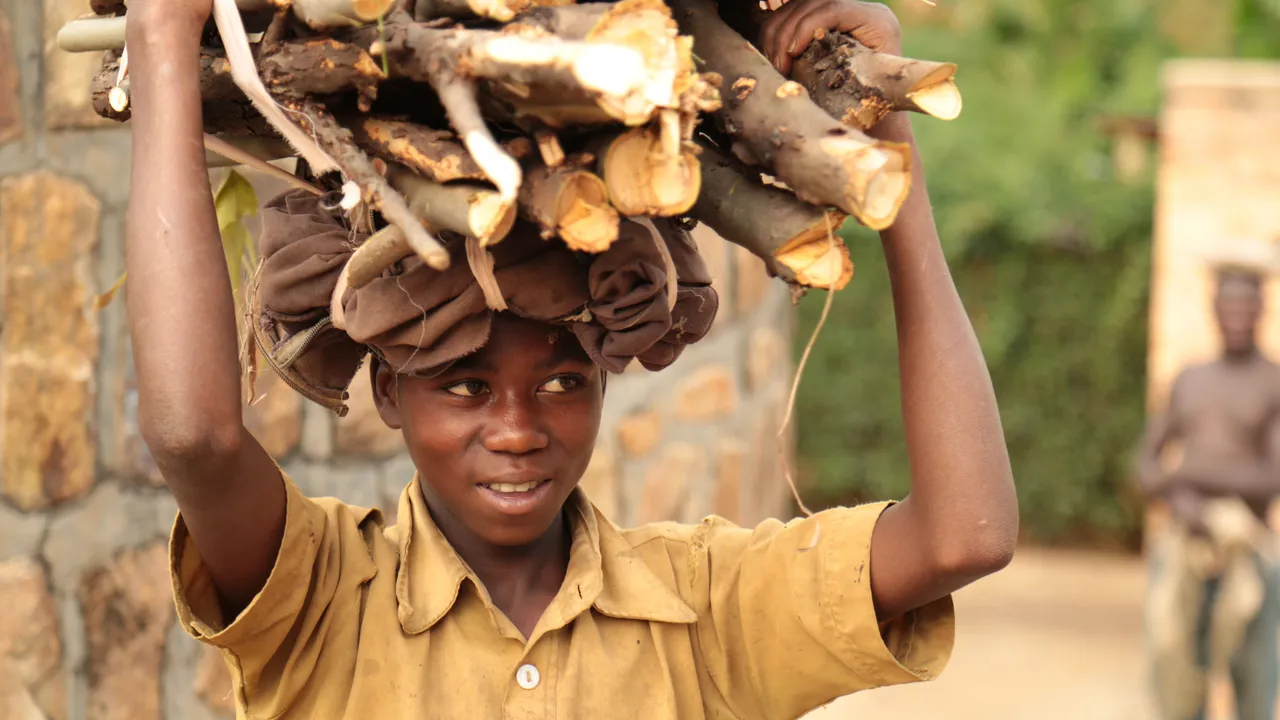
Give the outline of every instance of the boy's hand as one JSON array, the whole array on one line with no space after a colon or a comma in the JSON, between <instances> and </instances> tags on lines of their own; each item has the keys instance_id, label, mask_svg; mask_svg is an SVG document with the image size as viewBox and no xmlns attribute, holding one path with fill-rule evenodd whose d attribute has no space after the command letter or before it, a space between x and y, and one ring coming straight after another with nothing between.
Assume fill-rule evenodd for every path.
<instances>
[{"instance_id":1,"label":"boy's hand","mask_svg":"<svg viewBox=\"0 0 1280 720\"><path fill-rule=\"evenodd\" d=\"M128 9L128 25L130 38L139 40L163 37L174 34L188 36L194 33L198 36L212 12L213 0L131 0Z\"/></svg>"},{"instance_id":2,"label":"boy's hand","mask_svg":"<svg viewBox=\"0 0 1280 720\"><path fill-rule=\"evenodd\" d=\"M760 47L773 65L785 76L789 74L793 58L803 54L818 31L835 31L848 33L861 44L873 50L897 55L901 55L901 32L898 20L892 11L884 4L849 0L791 0L772 12L762 28ZM738 2L751 2L755 0L731 0Z\"/></svg>"}]
</instances>

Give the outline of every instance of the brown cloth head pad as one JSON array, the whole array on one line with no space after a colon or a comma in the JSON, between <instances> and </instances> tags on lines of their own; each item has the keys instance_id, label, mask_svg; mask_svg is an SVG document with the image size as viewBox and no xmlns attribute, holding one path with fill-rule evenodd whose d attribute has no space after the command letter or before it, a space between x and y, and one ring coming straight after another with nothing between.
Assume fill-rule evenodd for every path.
<instances>
[{"instance_id":1,"label":"brown cloth head pad","mask_svg":"<svg viewBox=\"0 0 1280 720\"><path fill-rule=\"evenodd\" d=\"M307 397L341 412L347 386L370 350L400 373L430 377L486 344L493 317L467 263L464 240L444 238L452 263L444 272L431 269L414 255L401 260L367 285L344 294L345 333L328 323L331 298L346 262L365 237L349 230L340 218L320 207L319 199L297 190L275 198L263 209L262 264L252 290L251 318L259 346L282 376ZM573 252L558 240L543 240L532 225L520 222L503 241L492 247L494 273L510 311L520 317L569 327L590 357L606 371L620 374L634 358L649 370L660 370L675 361L685 346L701 339L709 330L719 306L707 269L689 235L673 224L660 221L658 237L642 224L623 220L618 240L601 255ZM675 308L669 309L667 268L657 243L665 242L677 274Z\"/></svg>"}]
</instances>

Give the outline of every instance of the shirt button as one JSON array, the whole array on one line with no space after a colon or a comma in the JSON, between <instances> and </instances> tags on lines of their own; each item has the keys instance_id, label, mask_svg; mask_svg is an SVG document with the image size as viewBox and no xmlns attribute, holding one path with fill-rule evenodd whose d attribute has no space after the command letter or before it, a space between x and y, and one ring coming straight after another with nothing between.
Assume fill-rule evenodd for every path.
<instances>
[{"instance_id":1,"label":"shirt button","mask_svg":"<svg viewBox=\"0 0 1280 720\"><path fill-rule=\"evenodd\" d=\"M517 682L520 687L526 690L533 690L539 685L540 679L540 674L537 668L530 664L525 664L518 669L516 675Z\"/></svg>"}]
</instances>

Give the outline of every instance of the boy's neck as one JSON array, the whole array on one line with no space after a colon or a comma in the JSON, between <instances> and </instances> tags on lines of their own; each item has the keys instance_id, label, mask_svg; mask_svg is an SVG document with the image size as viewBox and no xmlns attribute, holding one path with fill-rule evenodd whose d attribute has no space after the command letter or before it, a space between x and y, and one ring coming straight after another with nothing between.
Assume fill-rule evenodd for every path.
<instances>
[{"instance_id":1,"label":"boy's neck","mask_svg":"<svg viewBox=\"0 0 1280 720\"><path fill-rule=\"evenodd\" d=\"M527 638L540 617L562 586L566 575L572 541L572 534L565 510L561 510L557 518L543 534L533 542L523 546L499 546L488 542L473 533L448 512L437 512L428 500L427 506L438 528L463 561L469 566L486 590L495 606L503 612Z\"/></svg>"}]
</instances>

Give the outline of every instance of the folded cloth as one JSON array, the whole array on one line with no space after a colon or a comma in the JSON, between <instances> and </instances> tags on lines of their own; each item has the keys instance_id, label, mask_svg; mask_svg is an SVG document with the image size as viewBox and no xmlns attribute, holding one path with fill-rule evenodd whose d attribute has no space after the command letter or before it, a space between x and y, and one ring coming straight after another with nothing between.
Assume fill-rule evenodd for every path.
<instances>
[{"instance_id":1,"label":"folded cloth","mask_svg":"<svg viewBox=\"0 0 1280 720\"><path fill-rule=\"evenodd\" d=\"M367 238L350 230L339 216L322 208L319 199L302 191L290 191L270 201L262 213L262 263L252 284L249 317L259 348L286 381L305 396L342 414L345 410L345 390L370 351L400 373L432 378L488 342L493 315L467 261L465 242L460 236L441 236L452 262L446 271L435 271L415 256L405 257L363 288L347 290L341 297L344 331L332 326L330 307L342 271L355 249ZM543 240L534 226L520 222L504 240L491 248L495 278L509 310L519 317L565 326L575 333L588 355L607 372L620 373L635 359L649 370L661 370L676 360L685 346L705 337L719 307L708 270L688 234L672 222L656 222L657 236L641 223L623 220L617 241L598 256L573 251L557 240ZM668 264L658 243L664 246L677 276L675 303L669 301Z\"/></svg>"}]
</instances>

